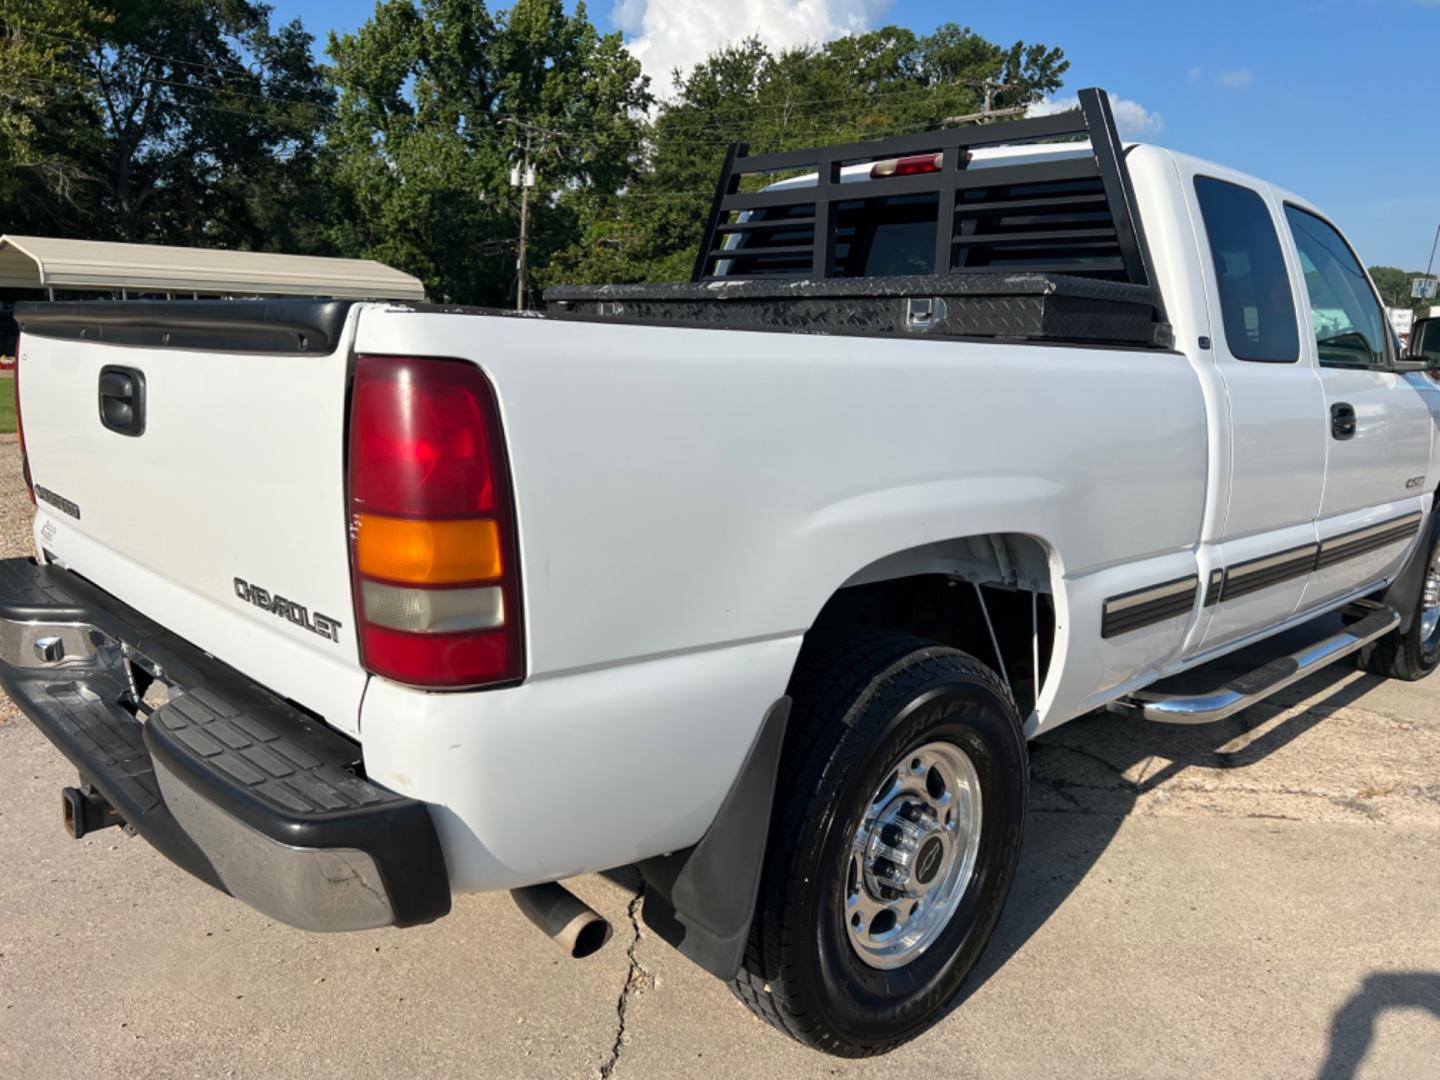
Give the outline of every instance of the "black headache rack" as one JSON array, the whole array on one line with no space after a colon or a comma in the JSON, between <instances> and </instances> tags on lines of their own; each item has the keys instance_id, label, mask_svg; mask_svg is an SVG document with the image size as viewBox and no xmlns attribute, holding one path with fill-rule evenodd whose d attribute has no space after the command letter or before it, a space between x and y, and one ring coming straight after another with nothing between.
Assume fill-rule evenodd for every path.
<instances>
[{"instance_id":1,"label":"black headache rack","mask_svg":"<svg viewBox=\"0 0 1440 1080\"><path fill-rule=\"evenodd\" d=\"M931 220L939 223L925 270L938 275L1003 269L1101 276L1142 286L1154 285L1108 96L1097 88L1079 91L1079 109L1046 116L811 149L753 156L739 143L727 155L691 281L782 276L818 279L860 276L863 238L846 217L901 198L931 210ZM974 149L1033 144L1087 136L1091 154L970 169ZM939 154L937 170L867 179L841 179L844 168ZM812 186L742 192L746 177L769 178L789 174L815 174ZM727 238L745 237L738 249ZM766 243L750 242L758 234Z\"/></svg>"},{"instance_id":2,"label":"black headache rack","mask_svg":"<svg viewBox=\"0 0 1440 1080\"><path fill-rule=\"evenodd\" d=\"M557 310L581 315L726 327L835 333L912 333L1169 347L1171 342L1113 116L1105 92L1090 88L1079 92L1079 109L1053 115L752 157L740 143L727 154L690 284L552 287L545 297ZM997 157L975 163L973 150L1001 146L1023 148L1014 163Z\"/></svg>"}]
</instances>

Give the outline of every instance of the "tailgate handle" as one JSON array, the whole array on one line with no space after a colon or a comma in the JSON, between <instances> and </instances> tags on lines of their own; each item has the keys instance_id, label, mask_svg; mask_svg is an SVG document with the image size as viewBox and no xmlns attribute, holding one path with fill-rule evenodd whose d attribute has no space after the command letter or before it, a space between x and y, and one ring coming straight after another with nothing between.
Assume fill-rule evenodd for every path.
<instances>
[{"instance_id":1,"label":"tailgate handle","mask_svg":"<svg viewBox=\"0 0 1440 1080\"><path fill-rule=\"evenodd\" d=\"M112 365L108 365L101 369L99 380L99 407L101 422L107 428L125 436L138 437L145 431L145 376L137 369Z\"/></svg>"}]
</instances>

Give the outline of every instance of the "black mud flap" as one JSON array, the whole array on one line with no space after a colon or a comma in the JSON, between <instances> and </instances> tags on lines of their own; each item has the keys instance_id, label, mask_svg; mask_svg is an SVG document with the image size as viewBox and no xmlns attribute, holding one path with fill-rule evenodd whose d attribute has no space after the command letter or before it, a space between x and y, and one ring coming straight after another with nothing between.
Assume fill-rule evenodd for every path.
<instances>
[{"instance_id":1,"label":"black mud flap","mask_svg":"<svg viewBox=\"0 0 1440 1080\"><path fill-rule=\"evenodd\" d=\"M647 887L644 905L645 924L681 953L722 980L732 979L739 971L754 914L769 831L778 766L792 701L788 696L778 699L768 710L745 761L705 836L690 849L642 861L639 866Z\"/></svg>"},{"instance_id":2,"label":"black mud flap","mask_svg":"<svg viewBox=\"0 0 1440 1080\"><path fill-rule=\"evenodd\" d=\"M1418 543L1400 572L1382 596L1381 601L1401 613L1400 633L1407 633L1418 613L1419 605L1416 601L1420 595L1431 552L1440 532L1440 495L1436 495L1436 504L1431 510Z\"/></svg>"}]
</instances>

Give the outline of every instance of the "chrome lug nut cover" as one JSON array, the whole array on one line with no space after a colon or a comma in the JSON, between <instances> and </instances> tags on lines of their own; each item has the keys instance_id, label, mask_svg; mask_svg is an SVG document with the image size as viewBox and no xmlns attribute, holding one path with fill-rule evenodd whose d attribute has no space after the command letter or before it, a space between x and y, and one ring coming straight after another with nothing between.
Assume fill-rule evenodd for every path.
<instances>
[{"instance_id":1,"label":"chrome lug nut cover","mask_svg":"<svg viewBox=\"0 0 1440 1080\"><path fill-rule=\"evenodd\" d=\"M945 928L972 878L981 834L981 794L978 774L966 751L951 742L937 741L912 750L893 766L872 799L854 837L843 902L846 927L852 945L865 964L886 970L903 966L925 951Z\"/></svg>"}]
</instances>

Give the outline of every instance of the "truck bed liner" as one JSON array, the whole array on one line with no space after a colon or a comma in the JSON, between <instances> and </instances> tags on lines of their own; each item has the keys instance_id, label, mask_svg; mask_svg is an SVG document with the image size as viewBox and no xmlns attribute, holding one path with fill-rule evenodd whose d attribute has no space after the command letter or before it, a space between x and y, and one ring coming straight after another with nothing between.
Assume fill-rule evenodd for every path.
<instances>
[{"instance_id":1,"label":"truck bed liner","mask_svg":"<svg viewBox=\"0 0 1440 1080\"><path fill-rule=\"evenodd\" d=\"M1167 347L1174 343L1170 326L1157 317L1158 296L1149 286L1055 273L998 272L840 279L771 279L669 284L561 286L548 289L544 296L553 309L563 313L736 329L777 329L801 332L947 336Z\"/></svg>"}]
</instances>

